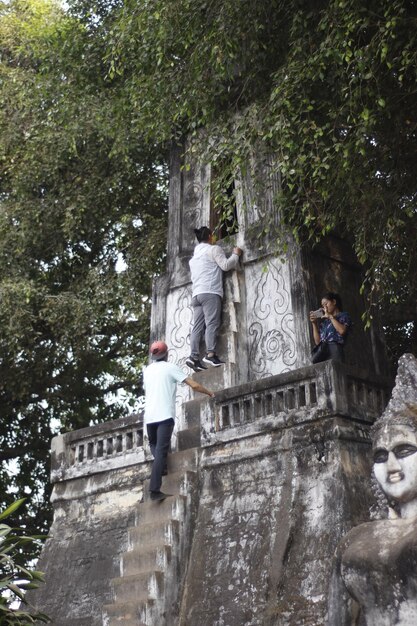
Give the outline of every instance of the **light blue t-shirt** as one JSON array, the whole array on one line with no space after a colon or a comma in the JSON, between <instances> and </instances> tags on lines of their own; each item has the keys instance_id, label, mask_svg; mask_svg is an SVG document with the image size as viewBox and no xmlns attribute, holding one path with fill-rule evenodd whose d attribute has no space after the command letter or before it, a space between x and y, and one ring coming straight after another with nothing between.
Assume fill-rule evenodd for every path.
<instances>
[{"instance_id":1,"label":"light blue t-shirt","mask_svg":"<svg viewBox=\"0 0 417 626\"><path fill-rule=\"evenodd\" d=\"M143 370L143 380L145 392L145 411L144 415L145 423L150 423L162 421L171 418L175 418L175 409L176 387L177 383L183 382L188 376L176 365L166 361L155 361Z\"/></svg>"}]
</instances>

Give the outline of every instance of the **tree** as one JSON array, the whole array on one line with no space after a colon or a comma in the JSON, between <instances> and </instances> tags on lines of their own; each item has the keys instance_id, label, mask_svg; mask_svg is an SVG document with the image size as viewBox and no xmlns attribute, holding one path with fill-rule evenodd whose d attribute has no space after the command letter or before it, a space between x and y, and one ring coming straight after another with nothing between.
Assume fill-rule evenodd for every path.
<instances>
[{"instance_id":1,"label":"tree","mask_svg":"<svg viewBox=\"0 0 417 626\"><path fill-rule=\"evenodd\" d=\"M15 489L35 491L47 481L45 466L52 428L70 429L118 416L126 409L116 391L122 388L140 394L139 367L147 343L151 276L162 269L166 213L166 158L170 142L189 137L194 155L223 169L219 184L226 192L233 177L243 175L253 153L273 155L283 184L277 201L286 225L302 245L312 245L334 229L349 239L364 269L370 317L376 307L382 312L393 357L405 349L417 350L416 309L416 112L416 3L404 0L334 0L317 2L270 0L123 0L70 0L66 12L53 0L14 0L0 3L0 202L0 393L2 460L18 459L19 473L13 478ZM3 485L10 483L6 468L0 478ZM122 256L126 270L116 271Z\"/></svg>"},{"instance_id":2,"label":"tree","mask_svg":"<svg viewBox=\"0 0 417 626\"><path fill-rule=\"evenodd\" d=\"M12 528L8 524L0 523L0 626L24 626L41 622L46 623L51 621L46 615L33 610L28 605L25 593L28 589L36 589L45 580L42 572L26 568L19 564L21 549L30 550L34 544L39 543L39 537L22 535L19 529ZM8 518L14 514L25 501L21 499L16 501L0 514L0 521ZM18 599L22 605L18 608L13 608L13 604Z\"/></svg>"},{"instance_id":3,"label":"tree","mask_svg":"<svg viewBox=\"0 0 417 626\"><path fill-rule=\"evenodd\" d=\"M335 228L350 240L364 268L370 318L375 307L380 308L392 343L393 357L406 348L417 350L416 309L417 282L416 277L416 126L416 2L401 0L363 3L357 0L335 0L328 2L269 2L223 1L157 0L151 3L125 3L106 57L114 71L124 77L126 94L146 93L146 101L137 102L138 125L148 128L163 140L176 135L196 136L194 151L213 164L227 155L231 175L224 175L225 184L248 163L254 146L274 154L284 184L278 201L285 221L300 242L315 243Z\"/></svg>"},{"instance_id":4,"label":"tree","mask_svg":"<svg viewBox=\"0 0 417 626\"><path fill-rule=\"evenodd\" d=\"M31 496L30 516L24 520L28 528L46 529L44 486L48 484L49 443L52 433L85 426L92 422L119 417L141 392L140 370L148 345L151 280L161 267L166 219L165 163L163 150L146 143L130 129L129 113L118 108L117 89L105 81L106 70L102 60L102 34L92 32L64 12L54 0L21 0L1 4L0 23L1 78L0 93L0 294L0 457L2 464L0 492L7 504L18 494Z\"/></svg>"}]
</instances>

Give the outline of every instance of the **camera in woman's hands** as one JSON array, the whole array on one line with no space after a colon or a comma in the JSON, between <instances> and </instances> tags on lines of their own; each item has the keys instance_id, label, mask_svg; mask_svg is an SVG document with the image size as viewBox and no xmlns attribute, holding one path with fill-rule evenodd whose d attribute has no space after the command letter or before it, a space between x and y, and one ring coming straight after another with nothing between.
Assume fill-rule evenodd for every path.
<instances>
[{"instance_id":1,"label":"camera in woman's hands","mask_svg":"<svg viewBox=\"0 0 417 626\"><path fill-rule=\"evenodd\" d=\"M310 317L314 319L319 319L323 317L324 317L324 310L325 309L321 308L320 309L313 311L310 312Z\"/></svg>"}]
</instances>

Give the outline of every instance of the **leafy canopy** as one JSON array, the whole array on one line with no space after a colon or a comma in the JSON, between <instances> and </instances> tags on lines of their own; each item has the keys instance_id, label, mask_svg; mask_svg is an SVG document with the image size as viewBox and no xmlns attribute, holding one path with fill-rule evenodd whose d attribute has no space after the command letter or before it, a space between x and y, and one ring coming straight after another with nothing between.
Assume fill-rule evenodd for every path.
<instances>
[{"instance_id":1,"label":"leafy canopy","mask_svg":"<svg viewBox=\"0 0 417 626\"><path fill-rule=\"evenodd\" d=\"M151 279L161 268L166 222L166 171L164 150L144 142L132 128L129 111L118 106L118 86L107 83L102 32L93 33L86 26L67 14L53 0L19 1L0 4L0 426L1 492L6 503L12 501L15 492L32 496L32 520L26 520L34 529L46 527L43 487L48 484L50 438L55 431L77 428L125 414L141 392L140 369L148 349Z\"/></svg>"},{"instance_id":2,"label":"leafy canopy","mask_svg":"<svg viewBox=\"0 0 417 626\"><path fill-rule=\"evenodd\" d=\"M51 620L44 614L30 609L25 592L30 589L36 589L44 580L43 573L35 570L26 568L19 564L19 554L23 547L26 551L39 541L40 537L23 535L20 530L3 523L5 519L10 518L17 511L25 499L20 499L11 504L7 509L0 514L0 626L26 626L40 622L47 623ZM13 608L13 603L17 600L22 602L23 608Z\"/></svg>"},{"instance_id":3,"label":"leafy canopy","mask_svg":"<svg viewBox=\"0 0 417 626\"><path fill-rule=\"evenodd\" d=\"M331 0L312 3L301 0L124 0L70 0L65 12L55 0L14 0L0 3L0 432L2 460L18 459L17 473L12 479L5 465L0 480L5 487L33 493L33 514L42 520L43 502L38 484L47 484L46 460L53 428L71 429L120 415L128 408L117 390L128 390L127 400L140 393L138 373L148 342L150 279L162 269L166 219L166 159L170 141L191 137L193 154L222 171L223 198L234 176L243 176L250 162L256 175L271 154L283 184L278 201L284 221L301 244L315 242L335 229L350 240L363 267L370 308L380 306L394 356L405 349L417 349L416 310L416 112L416 2L401 0ZM263 158L253 162L254 151Z\"/></svg>"},{"instance_id":4,"label":"leafy canopy","mask_svg":"<svg viewBox=\"0 0 417 626\"><path fill-rule=\"evenodd\" d=\"M182 135L196 136L195 151L212 164L227 157L231 176L240 174L255 150L273 154L284 185L279 200L285 220L298 240L315 242L334 229L350 239L360 262L364 265L371 312L373 304L381 306L386 314L408 324L415 321L416 272L416 144L416 3L402 0L363 3L357 0L335 0L328 2L278 1L154 0L150 2L125 2L109 40L106 59L110 65L110 75L124 83L124 93L134 110L137 126L162 141Z\"/></svg>"}]
</instances>

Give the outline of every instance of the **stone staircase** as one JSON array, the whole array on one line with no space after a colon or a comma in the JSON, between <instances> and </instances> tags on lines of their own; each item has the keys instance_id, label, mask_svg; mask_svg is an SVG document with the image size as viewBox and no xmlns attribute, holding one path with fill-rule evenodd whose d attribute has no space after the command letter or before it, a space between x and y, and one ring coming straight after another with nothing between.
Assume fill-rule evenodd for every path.
<instances>
[{"instance_id":1,"label":"stone staircase","mask_svg":"<svg viewBox=\"0 0 417 626\"><path fill-rule=\"evenodd\" d=\"M193 527L198 501L197 469L198 463L198 447L186 447L197 439L197 431L191 436L183 435L182 448L187 448L168 455L168 476L163 478L162 491L175 495L160 502L154 502L147 499L137 505L135 526L129 529L129 549L121 557L121 575L112 581L114 598L113 603L104 607L103 622L104 626L173 626L177 621L183 581L185 577L188 560L187 546L191 545ZM145 492L147 494L149 484L144 484Z\"/></svg>"}]
</instances>

